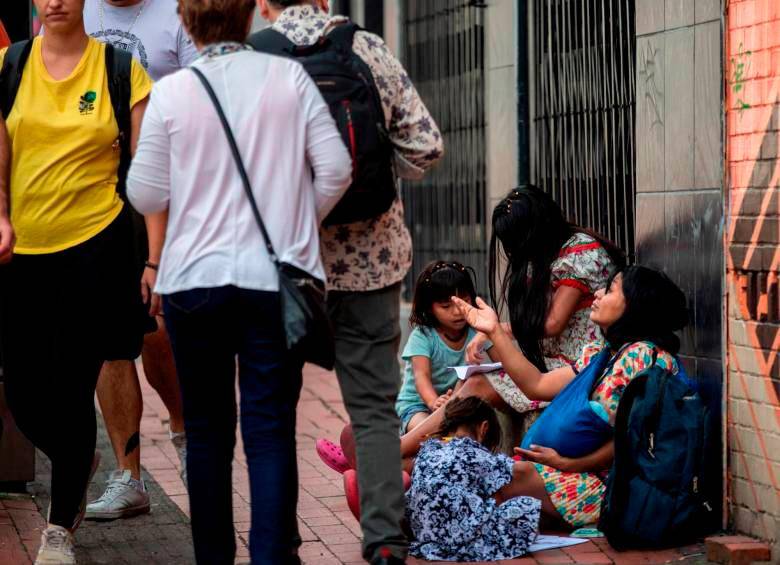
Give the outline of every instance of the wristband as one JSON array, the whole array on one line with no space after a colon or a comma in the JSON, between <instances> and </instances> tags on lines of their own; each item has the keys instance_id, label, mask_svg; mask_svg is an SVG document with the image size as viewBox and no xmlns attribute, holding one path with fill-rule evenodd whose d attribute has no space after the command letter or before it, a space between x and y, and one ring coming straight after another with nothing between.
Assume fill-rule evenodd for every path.
<instances>
[{"instance_id":1,"label":"wristband","mask_svg":"<svg viewBox=\"0 0 780 565\"><path fill-rule=\"evenodd\" d=\"M159 271L159 264L151 262L147 260L146 262L145 260L145 267L151 269L155 271Z\"/></svg>"}]
</instances>

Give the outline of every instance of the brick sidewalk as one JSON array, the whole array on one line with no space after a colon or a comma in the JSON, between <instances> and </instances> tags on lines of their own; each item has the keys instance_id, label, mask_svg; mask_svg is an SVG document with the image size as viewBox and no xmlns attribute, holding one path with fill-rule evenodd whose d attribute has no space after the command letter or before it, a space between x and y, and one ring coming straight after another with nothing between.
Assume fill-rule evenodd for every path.
<instances>
[{"instance_id":1,"label":"brick sidewalk","mask_svg":"<svg viewBox=\"0 0 780 565\"><path fill-rule=\"evenodd\" d=\"M77 549L81 565L96 563L136 564L161 563L183 565L193 562L189 535L187 494L178 475L179 461L167 435L167 413L160 399L142 377L145 402L142 426L142 461L153 504L152 514L127 521L107 523L86 523L79 532ZM363 563L360 554L360 528L347 507L342 492L341 477L319 461L314 449L314 441L320 437L337 438L347 418L335 377L330 373L307 367L298 418L298 448L301 486L298 513L300 528L304 543L301 552L304 562L311 565L352 564ZM38 481L31 488L39 505L30 499L0 499L0 565L30 564L37 550L41 529L44 524L40 508L45 508L47 494L44 487L48 478L45 458L41 458ZM520 559L500 562L506 564L551 564L555 563L624 564L683 562L693 564L706 563L702 544L674 550L650 552L614 552L602 539L566 549L542 552ZM248 563L248 535L250 516L248 473L239 435L234 463L233 499L238 551L237 563ZM98 496L113 460L102 428L98 442L104 456L97 482L91 486L90 495ZM427 562L410 560L418 564Z\"/></svg>"},{"instance_id":2,"label":"brick sidewalk","mask_svg":"<svg viewBox=\"0 0 780 565\"><path fill-rule=\"evenodd\" d=\"M348 418L335 377L332 373L306 366L303 389L299 405L297 435L301 486L298 511L300 529L304 542L301 552L304 562L312 565L363 564L360 553L360 527L347 508L340 476L321 462L314 449L314 441L320 437L337 438ZM655 564L684 561L689 564L706 563L703 544L672 550L649 552L615 552L602 539L566 549L541 552L524 558L500 562L506 565L569 563L606 564ZM181 485L170 479L178 465L175 453L169 445L163 424L166 411L160 400L146 384L144 390L145 405L142 432L145 439L152 439L168 459L168 466L164 470L161 460L155 460L153 469L147 466L148 451L144 451L144 463L152 476L164 487ZM239 436L234 464L234 511L237 533L240 543L240 556L248 555L246 546L249 524L249 489L245 458ZM182 497L178 488L169 492L184 511L188 511L186 497ZM410 563L420 564L429 562L411 559Z\"/></svg>"}]
</instances>

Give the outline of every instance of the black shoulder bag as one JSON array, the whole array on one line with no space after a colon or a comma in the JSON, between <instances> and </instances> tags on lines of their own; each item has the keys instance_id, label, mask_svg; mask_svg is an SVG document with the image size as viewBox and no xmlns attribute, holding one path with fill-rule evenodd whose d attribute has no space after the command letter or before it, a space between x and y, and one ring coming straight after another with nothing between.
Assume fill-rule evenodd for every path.
<instances>
[{"instance_id":1,"label":"black shoulder bag","mask_svg":"<svg viewBox=\"0 0 780 565\"><path fill-rule=\"evenodd\" d=\"M334 369L335 353L332 329L326 312L324 283L303 270L290 264L281 262L276 254L258 208L245 167L233 134L224 112L212 87L201 71L194 67L189 67L199 79L210 97L224 129L228 141L256 221L264 239L267 251L278 272L283 322L288 350L301 355L304 360L329 370Z\"/></svg>"}]
</instances>

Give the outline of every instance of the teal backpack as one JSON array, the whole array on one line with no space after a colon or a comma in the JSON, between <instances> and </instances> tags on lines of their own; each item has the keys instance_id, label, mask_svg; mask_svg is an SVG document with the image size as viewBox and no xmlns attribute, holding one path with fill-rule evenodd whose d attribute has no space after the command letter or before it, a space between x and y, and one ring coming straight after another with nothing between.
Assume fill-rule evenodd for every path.
<instances>
[{"instance_id":1,"label":"teal backpack","mask_svg":"<svg viewBox=\"0 0 780 565\"><path fill-rule=\"evenodd\" d=\"M613 547L619 549L667 547L688 544L718 528L720 520L714 498L720 490L721 468L718 464L719 458L717 430L713 416L700 396L694 383L682 374L676 375L654 364L634 378L626 387L617 410L614 435L615 447L614 462L607 481L606 493L602 504L599 528Z\"/></svg>"}]
</instances>

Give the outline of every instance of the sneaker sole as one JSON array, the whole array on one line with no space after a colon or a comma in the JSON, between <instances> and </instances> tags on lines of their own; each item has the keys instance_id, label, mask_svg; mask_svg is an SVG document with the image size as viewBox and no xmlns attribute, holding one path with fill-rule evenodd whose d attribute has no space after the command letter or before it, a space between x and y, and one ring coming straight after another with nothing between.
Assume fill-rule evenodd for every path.
<instances>
[{"instance_id":1,"label":"sneaker sole","mask_svg":"<svg viewBox=\"0 0 780 565\"><path fill-rule=\"evenodd\" d=\"M44 558L42 559L36 558L34 565L56 565L71 564L76 565L77 562L75 560L71 561L63 561L62 558Z\"/></svg>"},{"instance_id":2,"label":"sneaker sole","mask_svg":"<svg viewBox=\"0 0 780 565\"><path fill-rule=\"evenodd\" d=\"M113 520L130 518L149 513L151 509L150 504L146 504L146 505L128 508L117 511L93 512L87 512L85 518L86 520L95 521L113 521Z\"/></svg>"}]
</instances>

